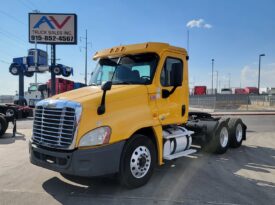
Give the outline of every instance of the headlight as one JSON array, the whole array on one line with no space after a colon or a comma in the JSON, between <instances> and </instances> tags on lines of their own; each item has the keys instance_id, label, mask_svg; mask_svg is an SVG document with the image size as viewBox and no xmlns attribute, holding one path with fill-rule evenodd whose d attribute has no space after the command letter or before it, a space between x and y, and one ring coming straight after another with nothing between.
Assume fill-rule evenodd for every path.
<instances>
[{"instance_id":1,"label":"headlight","mask_svg":"<svg viewBox=\"0 0 275 205\"><path fill-rule=\"evenodd\" d=\"M106 126L104 127L97 128L91 131L86 134L80 139L79 146L89 146L105 144L109 143L111 132L111 128Z\"/></svg>"}]
</instances>

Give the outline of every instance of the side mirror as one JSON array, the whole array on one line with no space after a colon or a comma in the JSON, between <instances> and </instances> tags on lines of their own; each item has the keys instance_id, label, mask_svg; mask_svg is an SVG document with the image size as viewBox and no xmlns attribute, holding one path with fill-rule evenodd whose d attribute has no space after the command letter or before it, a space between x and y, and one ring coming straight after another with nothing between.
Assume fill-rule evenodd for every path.
<instances>
[{"instance_id":1,"label":"side mirror","mask_svg":"<svg viewBox=\"0 0 275 205\"><path fill-rule=\"evenodd\" d=\"M112 84L112 82L110 81L108 81L102 85L101 88L103 90L103 94L101 99L101 103L97 110L98 115L101 115L105 113L105 104L106 92L109 90L111 90Z\"/></svg>"},{"instance_id":2,"label":"side mirror","mask_svg":"<svg viewBox=\"0 0 275 205\"><path fill-rule=\"evenodd\" d=\"M173 83L172 86L177 87L182 85L183 75L182 63L174 63L172 66L171 72L171 76L172 82Z\"/></svg>"},{"instance_id":3,"label":"side mirror","mask_svg":"<svg viewBox=\"0 0 275 205\"><path fill-rule=\"evenodd\" d=\"M110 81L108 81L102 85L101 88L104 92L105 91L111 90L112 84L112 82Z\"/></svg>"}]
</instances>

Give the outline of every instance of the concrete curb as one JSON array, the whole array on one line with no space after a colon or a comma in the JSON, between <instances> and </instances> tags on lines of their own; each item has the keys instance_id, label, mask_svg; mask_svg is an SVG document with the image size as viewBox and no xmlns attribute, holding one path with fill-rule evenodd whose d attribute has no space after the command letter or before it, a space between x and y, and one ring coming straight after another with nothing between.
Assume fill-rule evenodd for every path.
<instances>
[{"instance_id":1,"label":"concrete curb","mask_svg":"<svg viewBox=\"0 0 275 205\"><path fill-rule=\"evenodd\" d=\"M211 115L216 116L232 115L275 115L275 112L212 112L212 113L210 112Z\"/></svg>"}]
</instances>

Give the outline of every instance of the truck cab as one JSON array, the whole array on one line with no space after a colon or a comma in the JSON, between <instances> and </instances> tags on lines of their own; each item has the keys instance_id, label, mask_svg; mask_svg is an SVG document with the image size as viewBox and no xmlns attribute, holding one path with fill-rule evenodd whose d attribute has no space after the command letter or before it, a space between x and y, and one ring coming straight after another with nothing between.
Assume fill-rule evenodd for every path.
<instances>
[{"instance_id":1,"label":"truck cab","mask_svg":"<svg viewBox=\"0 0 275 205\"><path fill-rule=\"evenodd\" d=\"M188 55L185 49L172 46L165 43L144 43L131 45L115 47L98 52L93 57L98 63L91 76L90 86L61 94L39 102L36 107L33 130L33 135L30 142L30 159L33 164L65 174L81 176L96 176L113 174L117 173L122 184L128 187L137 187L145 184L152 175L155 165L162 165L165 160L170 160L194 153L197 150L191 149L193 133L199 136L217 135L220 141L215 143L210 139L205 140L214 143L213 150L218 153L224 153L229 145L229 137L228 120L213 119L210 115L201 115L191 114L194 120L190 120L189 107L188 66ZM214 133L199 131L206 123L196 124L200 116L210 122ZM240 121L238 146L245 137L245 125Z\"/></svg>"}]
</instances>

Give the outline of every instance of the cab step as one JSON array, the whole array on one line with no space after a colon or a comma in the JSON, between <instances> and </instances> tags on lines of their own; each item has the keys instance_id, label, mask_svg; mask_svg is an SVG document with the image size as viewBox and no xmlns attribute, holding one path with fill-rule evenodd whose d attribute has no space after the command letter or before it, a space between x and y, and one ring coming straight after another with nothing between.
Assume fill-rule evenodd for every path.
<instances>
[{"instance_id":1,"label":"cab step","mask_svg":"<svg viewBox=\"0 0 275 205\"><path fill-rule=\"evenodd\" d=\"M164 159L167 160L171 160L182 157L190 155L197 152L197 150L195 149L190 149L180 152L170 155L164 156Z\"/></svg>"}]
</instances>

